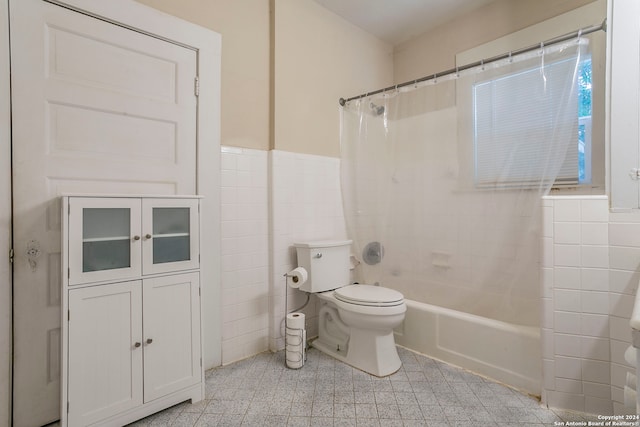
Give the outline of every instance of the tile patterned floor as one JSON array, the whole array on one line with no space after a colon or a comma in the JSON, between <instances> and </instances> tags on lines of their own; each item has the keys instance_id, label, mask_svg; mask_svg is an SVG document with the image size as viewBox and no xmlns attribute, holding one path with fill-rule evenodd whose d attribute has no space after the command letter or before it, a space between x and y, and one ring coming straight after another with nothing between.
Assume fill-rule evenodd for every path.
<instances>
[{"instance_id":1,"label":"tile patterned floor","mask_svg":"<svg viewBox=\"0 0 640 427\"><path fill-rule=\"evenodd\" d=\"M385 378L371 376L333 359L314 349L310 349L306 364L299 370L286 369L284 361L284 353L263 353L242 361L206 372L206 399L196 404L183 403L134 423L130 427L163 426L365 426L452 426L525 426L546 427L560 421L586 421L595 419L583 414L554 411L541 407L537 400L457 368L399 348L403 366L397 373Z\"/></svg>"}]
</instances>

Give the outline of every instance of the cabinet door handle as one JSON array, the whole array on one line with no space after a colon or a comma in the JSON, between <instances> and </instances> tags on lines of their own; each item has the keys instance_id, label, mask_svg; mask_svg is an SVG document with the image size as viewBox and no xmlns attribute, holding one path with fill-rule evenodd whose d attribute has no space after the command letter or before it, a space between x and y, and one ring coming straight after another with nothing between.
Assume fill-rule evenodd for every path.
<instances>
[{"instance_id":1,"label":"cabinet door handle","mask_svg":"<svg viewBox=\"0 0 640 427\"><path fill-rule=\"evenodd\" d=\"M146 344L151 344L153 341L153 339L149 338L146 340Z\"/></svg>"},{"instance_id":2,"label":"cabinet door handle","mask_svg":"<svg viewBox=\"0 0 640 427\"><path fill-rule=\"evenodd\" d=\"M145 240L146 239L148 240L152 238L152 235L150 234L146 234L145 236Z\"/></svg>"},{"instance_id":3,"label":"cabinet door handle","mask_svg":"<svg viewBox=\"0 0 640 427\"><path fill-rule=\"evenodd\" d=\"M139 348L141 345L141 343L140 342L136 342L134 345L135 348Z\"/></svg>"},{"instance_id":4,"label":"cabinet door handle","mask_svg":"<svg viewBox=\"0 0 640 427\"><path fill-rule=\"evenodd\" d=\"M136 235L133 237L133 240L137 241L140 240L140 236Z\"/></svg>"}]
</instances>

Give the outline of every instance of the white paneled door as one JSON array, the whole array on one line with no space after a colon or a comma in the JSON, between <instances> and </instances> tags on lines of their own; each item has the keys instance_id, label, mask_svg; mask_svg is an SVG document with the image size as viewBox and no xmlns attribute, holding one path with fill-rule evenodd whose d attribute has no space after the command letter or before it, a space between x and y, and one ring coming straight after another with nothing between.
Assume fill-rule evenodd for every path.
<instances>
[{"instance_id":1,"label":"white paneled door","mask_svg":"<svg viewBox=\"0 0 640 427\"><path fill-rule=\"evenodd\" d=\"M196 128L197 98L194 88L196 69L196 51L40 0L10 0L11 46L14 247L16 252L14 267L14 309L13 416L15 426L40 426L59 418L60 317L60 209L58 196L63 193L196 194Z\"/></svg>"}]
</instances>

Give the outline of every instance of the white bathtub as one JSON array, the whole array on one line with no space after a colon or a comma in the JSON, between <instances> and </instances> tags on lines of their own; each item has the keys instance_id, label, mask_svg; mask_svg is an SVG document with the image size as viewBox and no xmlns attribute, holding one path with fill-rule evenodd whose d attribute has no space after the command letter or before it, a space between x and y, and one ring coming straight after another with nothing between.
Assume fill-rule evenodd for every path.
<instances>
[{"instance_id":1,"label":"white bathtub","mask_svg":"<svg viewBox=\"0 0 640 427\"><path fill-rule=\"evenodd\" d=\"M538 328L516 325L410 300L406 300L407 310L404 323L396 331L396 343L409 349L460 367L498 381L533 395L540 396L542 379L540 333Z\"/></svg>"}]
</instances>

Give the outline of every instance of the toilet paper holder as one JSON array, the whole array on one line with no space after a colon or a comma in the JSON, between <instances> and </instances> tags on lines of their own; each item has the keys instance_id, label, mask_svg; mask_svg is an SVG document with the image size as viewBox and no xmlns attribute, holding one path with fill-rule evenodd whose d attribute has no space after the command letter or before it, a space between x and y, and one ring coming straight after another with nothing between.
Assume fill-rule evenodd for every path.
<instances>
[{"instance_id":1,"label":"toilet paper holder","mask_svg":"<svg viewBox=\"0 0 640 427\"><path fill-rule=\"evenodd\" d=\"M302 368L306 360L306 340L305 317L304 313L293 312L286 315L285 340L285 355L286 365L288 368L297 369Z\"/></svg>"},{"instance_id":2,"label":"toilet paper holder","mask_svg":"<svg viewBox=\"0 0 640 427\"><path fill-rule=\"evenodd\" d=\"M285 323L285 332L284 336L285 342L285 364L288 368L295 369L301 369L306 361L306 349L307 345L304 313L298 313L297 311L302 309L308 304L310 295L307 293L307 302L300 308L291 312L288 311L288 291L285 291L285 318L283 319ZM307 281L307 273L304 268L300 267L284 274L286 287L287 281L291 288L300 288L298 287ZM291 278L291 281L286 280Z\"/></svg>"},{"instance_id":3,"label":"toilet paper holder","mask_svg":"<svg viewBox=\"0 0 640 427\"><path fill-rule=\"evenodd\" d=\"M287 367L293 369L301 369L306 361L306 330L304 329L286 327L285 334L285 359Z\"/></svg>"}]
</instances>

